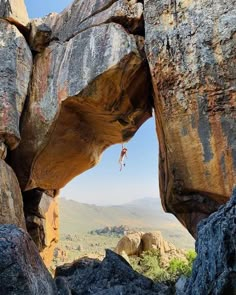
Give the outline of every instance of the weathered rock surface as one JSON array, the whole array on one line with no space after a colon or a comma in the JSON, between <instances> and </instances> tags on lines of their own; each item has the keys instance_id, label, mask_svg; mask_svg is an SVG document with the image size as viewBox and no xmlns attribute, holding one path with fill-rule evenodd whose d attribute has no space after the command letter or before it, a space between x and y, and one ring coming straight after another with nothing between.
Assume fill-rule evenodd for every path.
<instances>
[{"instance_id":1,"label":"weathered rock surface","mask_svg":"<svg viewBox=\"0 0 236 295\"><path fill-rule=\"evenodd\" d=\"M118 24L111 23L91 28L77 35L65 43L54 42L35 58L29 102L22 123L22 142L13 155L13 164L23 191L38 187L42 189L59 189L77 175L94 166L99 160L101 153L110 145L128 140L133 136L142 123L151 116L149 97L149 83L145 63L138 50L134 36L129 34Z\"/></svg>"},{"instance_id":2,"label":"weathered rock surface","mask_svg":"<svg viewBox=\"0 0 236 295\"><path fill-rule=\"evenodd\" d=\"M41 258L35 245L27 233L13 225L0 225L0 293L6 295L23 295L21 294L30 295L39 295L43 294L52 295L56 294L56 287L51 276L43 263Z\"/></svg>"},{"instance_id":3,"label":"weathered rock surface","mask_svg":"<svg viewBox=\"0 0 236 295\"><path fill-rule=\"evenodd\" d=\"M112 22L122 24L130 33L140 33L143 29L143 4L136 1L118 0L89 0L85 1L75 0L69 7L59 14L51 14L42 19L52 30L52 39L63 41L67 41L77 34L89 28L103 24Z\"/></svg>"},{"instance_id":4,"label":"weathered rock surface","mask_svg":"<svg viewBox=\"0 0 236 295\"><path fill-rule=\"evenodd\" d=\"M220 209L201 222L198 227L198 238L196 244L196 251L198 255L193 265L193 270L192 275L188 282L185 285L185 289L179 294L192 295L206 295L210 294L214 295L223 294L236 294L236 187L229 202L224 206L220 207Z\"/></svg>"},{"instance_id":5,"label":"weathered rock surface","mask_svg":"<svg viewBox=\"0 0 236 295\"><path fill-rule=\"evenodd\" d=\"M32 54L23 36L15 26L10 24L7 20L0 19L0 102L1 100L0 109L0 141L5 141L6 145L11 149L15 149L20 140L19 121L24 105L28 89L32 67Z\"/></svg>"},{"instance_id":6,"label":"weathered rock surface","mask_svg":"<svg viewBox=\"0 0 236 295\"><path fill-rule=\"evenodd\" d=\"M158 250L160 254L160 262L162 266L165 266L169 264L170 260L174 258L178 258L182 260L186 260L186 253L182 250L177 248L171 243L165 240L159 231L157 231L153 232L145 233L142 237L142 251Z\"/></svg>"},{"instance_id":7,"label":"weathered rock surface","mask_svg":"<svg viewBox=\"0 0 236 295\"><path fill-rule=\"evenodd\" d=\"M195 1L144 0L144 12L146 53L150 68L155 95L154 99L157 129L160 146L160 186L162 203L166 211L174 213L177 217L194 236L196 236L196 225L203 218L216 211L219 205L225 203L229 198L236 179L236 76L235 68L236 46L235 38L236 28L236 0L222 1L199 0Z\"/></svg>"},{"instance_id":8,"label":"weathered rock surface","mask_svg":"<svg viewBox=\"0 0 236 295\"><path fill-rule=\"evenodd\" d=\"M129 256L135 255L140 256L144 251L157 250L160 254L160 262L162 266L166 266L172 258L176 257L181 259L186 260L185 252L181 249L177 249L173 244L165 240L164 239L159 231L149 232L148 233L138 232L125 235L118 243L115 249L116 253L124 257L124 253Z\"/></svg>"},{"instance_id":9,"label":"weathered rock surface","mask_svg":"<svg viewBox=\"0 0 236 295\"><path fill-rule=\"evenodd\" d=\"M64 284L70 289L72 294L80 294L87 295L85 294L109 295L124 294L129 295L133 294L148 295L157 294L162 295L167 294L171 294L168 288L163 284L156 284L151 280L135 272L129 264L120 256L110 250L106 250L106 256L102 262L93 259L85 258L76 261L72 264L66 264L66 265L57 267L55 275L57 280L60 278L65 280Z\"/></svg>"},{"instance_id":10,"label":"weathered rock surface","mask_svg":"<svg viewBox=\"0 0 236 295\"><path fill-rule=\"evenodd\" d=\"M34 19L30 22L30 26L29 43L30 47L33 51L40 52L49 45L51 37L52 32L50 27L41 19Z\"/></svg>"},{"instance_id":11,"label":"weathered rock surface","mask_svg":"<svg viewBox=\"0 0 236 295\"><path fill-rule=\"evenodd\" d=\"M23 207L23 203L22 196L18 181L12 168L6 164L6 162L0 159L0 224L14 224L24 229L26 229L24 214Z\"/></svg>"},{"instance_id":12,"label":"weathered rock surface","mask_svg":"<svg viewBox=\"0 0 236 295\"><path fill-rule=\"evenodd\" d=\"M38 248L45 264L48 266L50 266L53 256L55 247L59 239L59 220L58 205L57 198L58 200L57 192L51 192L50 196L48 192L44 192L39 190L33 190L24 193L24 208L26 220L27 229Z\"/></svg>"},{"instance_id":13,"label":"weathered rock surface","mask_svg":"<svg viewBox=\"0 0 236 295\"><path fill-rule=\"evenodd\" d=\"M123 250L127 255L135 255L139 256L141 253L143 249L142 247L142 243L141 239L143 234L142 232L138 232L134 233L128 234L121 238L116 247L115 252L120 255L122 255Z\"/></svg>"},{"instance_id":14,"label":"weathered rock surface","mask_svg":"<svg viewBox=\"0 0 236 295\"><path fill-rule=\"evenodd\" d=\"M4 18L11 22L17 26L21 27L24 26L24 27L28 24L29 20L28 15L24 1L25 0L1 0L0 3L0 18Z\"/></svg>"},{"instance_id":15,"label":"weathered rock surface","mask_svg":"<svg viewBox=\"0 0 236 295\"><path fill-rule=\"evenodd\" d=\"M7 155L7 148L6 144L2 141L0 141L0 159L5 160L5 159Z\"/></svg>"}]
</instances>

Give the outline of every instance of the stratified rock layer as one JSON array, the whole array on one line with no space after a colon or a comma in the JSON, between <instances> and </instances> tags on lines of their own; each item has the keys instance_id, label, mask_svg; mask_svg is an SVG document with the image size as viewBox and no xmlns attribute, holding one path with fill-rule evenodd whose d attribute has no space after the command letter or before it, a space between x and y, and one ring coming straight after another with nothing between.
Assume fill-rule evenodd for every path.
<instances>
[{"instance_id":1,"label":"stratified rock layer","mask_svg":"<svg viewBox=\"0 0 236 295\"><path fill-rule=\"evenodd\" d=\"M14 224L24 229L26 229L23 206L22 196L18 181L12 168L6 164L3 160L0 159L0 224Z\"/></svg>"},{"instance_id":2,"label":"stratified rock layer","mask_svg":"<svg viewBox=\"0 0 236 295\"><path fill-rule=\"evenodd\" d=\"M55 284L51 276L43 263L36 247L29 235L22 230L12 225L0 225L0 293L5 295L43 295L41 294L53 295L57 294Z\"/></svg>"},{"instance_id":3,"label":"stratified rock layer","mask_svg":"<svg viewBox=\"0 0 236 295\"><path fill-rule=\"evenodd\" d=\"M236 181L236 74L235 70L236 44L235 40L236 26L236 17L235 0L221 1L200 0L194 1L144 0L144 9L146 53L150 67L155 97L155 107L157 130L160 146L160 185L162 204L167 211L174 213L193 235L196 235L196 225L202 218L206 217L229 199L233 186Z\"/></svg>"},{"instance_id":4,"label":"stratified rock layer","mask_svg":"<svg viewBox=\"0 0 236 295\"><path fill-rule=\"evenodd\" d=\"M187 284L185 290L179 294L190 295L201 295L236 294L236 189L235 187L231 200L208 218L201 222L198 227L198 237L196 245L196 251L198 255L193 265L193 270L192 275Z\"/></svg>"},{"instance_id":5,"label":"stratified rock layer","mask_svg":"<svg viewBox=\"0 0 236 295\"><path fill-rule=\"evenodd\" d=\"M0 103L0 140L4 141L10 149L15 149L20 140L19 121L24 105L28 89L32 66L32 55L28 45L24 37L14 25L11 25L7 20L0 19Z\"/></svg>"},{"instance_id":6,"label":"stratified rock layer","mask_svg":"<svg viewBox=\"0 0 236 295\"><path fill-rule=\"evenodd\" d=\"M79 34L64 43L54 42L35 58L29 101L22 123L22 142L13 155L13 164L23 191L38 187L42 189L58 189L62 187L77 175L94 166L99 160L100 156L104 149L113 144L126 141L132 137L143 122L151 116L151 109L149 101L149 85L147 71L145 63L138 50L134 36L128 34L120 24L111 23L93 27Z\"/></svg>"}]
</instances>

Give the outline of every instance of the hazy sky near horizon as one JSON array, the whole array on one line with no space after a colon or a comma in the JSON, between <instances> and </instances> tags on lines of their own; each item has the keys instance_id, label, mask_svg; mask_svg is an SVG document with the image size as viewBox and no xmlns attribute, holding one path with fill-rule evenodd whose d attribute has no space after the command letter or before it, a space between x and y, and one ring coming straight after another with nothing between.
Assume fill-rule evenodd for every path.
<instances>
[{"instance_id":1,"label":"hazy sky near horizon","mask_svg":"<svg viewBox=\"0 0 236 295\"><path fill-rule=\"evenodd\" d=\"M120 204L144 197L159 197L158 180L158 145L155 129L154 118L147 121L138 131L126 146L128 149L128 158L126 161L126 165L120 173L118 160L121 149L121 145L115 145L107 149L104 153L99 164L95 167L85 172L71 181L66 187L61 190L61 196L81 202L101 205ZM72 2L71 0L37 1L25 0L28 12L30 18L42 17L51 12L60 12Z\"/></svg>"}]
</instances>

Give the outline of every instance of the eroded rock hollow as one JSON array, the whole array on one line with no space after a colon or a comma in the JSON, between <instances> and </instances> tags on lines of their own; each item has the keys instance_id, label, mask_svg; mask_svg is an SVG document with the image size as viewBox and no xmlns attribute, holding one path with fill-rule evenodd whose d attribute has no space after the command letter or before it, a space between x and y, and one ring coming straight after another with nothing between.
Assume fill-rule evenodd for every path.
<instances>
[{"instance_id":1,"label":"eroded rock hollow","mask_svg":"<svg viewBox=\"0 0 236 295\"><path fill-rule=\"evenodd\" d=\"M236 179L236 74L235 70L236 44L236 19L235 0L221 1L200 0L194 1L145 0L141 1L115 0L76 0L60 14L53 13L40 19L29 20L23 1L0 1L0 164L1 168L0 179L0 223L13 223L28 230L45 260L51 255L58 238L58 221L57 198L60 189L73 178L97 164L103 151L113 144L128 141L150 116L154 107L157 132L160 148L159 174L161 198L164 210L174 213L182 224L195 236L198 222L216 210L229 199Z\"/></svg>"}]
</instances>

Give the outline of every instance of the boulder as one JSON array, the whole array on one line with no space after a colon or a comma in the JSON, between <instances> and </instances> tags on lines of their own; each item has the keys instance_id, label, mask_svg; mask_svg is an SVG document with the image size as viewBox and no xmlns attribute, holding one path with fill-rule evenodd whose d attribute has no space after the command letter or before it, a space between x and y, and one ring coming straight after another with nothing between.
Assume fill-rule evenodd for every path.
<instances>
[{"instance_id":1,"label":"boulder","mask_svg":"<svg viewBox=\"0 0 236 295\"><path fill-rule=\"evenodd\" d=\"M142 239L141 241L143 233L141 232L136 232L123 236L125 237L121 238L116 247L115 251L118 255L119 253L121 256L124 251L128 256L132 255L136 255L139 256L143 250Z\"/></svg>"},{"instance_id":2,"label":"boulder","mask_svg":"<svg viewBox=\"0 0 236 295\"><path fill-rule=\"evenodd\" d=\"M56 268L55 276L57 281L60 277L66 281L63 285L67 285L71 291L72 294L87 294L108 295L123 294L130 295L134 294L151 295L157 294L162 295L166 294L171 294L168 287L163 284L156 284L151 280L145 277L133 270L126 260L121 257L110 250L106 250L106 256L102 262L95 259L83 258L76 261L71 264L67 264Z\"/></svg>"},{"instance_id":3,"label":"boulder","mask_svg":"<svg viewBox=\"0 0 236 295\"><path fill-rule=\"evenodd\" d=\"M0 18L4 18L11 22L17 26L22 27L26 27L29 21L28 15L24 1L25 0L2 0L0 3Z\"/></svg>"},{"instance_id":4,"label":"boulder","mask_svg":"<svg viewBox=\"0 0 236 295\"><path fill-rule=\"evenodd\" d=\"M16 148L21 138L19 128L19 123L25 102L31 74L32 66L32 55L28 45L24 37L14 25L11 25L7 20L0 19L0 102L0 141L5 143L11 150ZM1 1L2 4L5 1Z\"/></svg>"},{"instance_id":5,"label":"boulder","mask_svg":"<svg viewBox=\"0 0 236 295\"><path fill-rule=\"evenodd\" d=\"M14 172L10 166L6 164L6 162L0 159L0 224L14 224L21 228L26 229L23 207L23 201L21 192L18 181L16 177Z\"/></svg>"},{"instance_id":6,"label":"boulder","mask_svg":"<svg viewBox=\"0 0 236 295\"><path fill-rule=\"evenodd\" d=\"M12 164L16 172L22 189L27 191L38 187L44 190L61 188L73 178L98 163L102 152L110 145L129 140L137 130L151 115L151 107L149 98L149 86L147 70L144 59L140 54L134 37L130 35L118 24L111 23L93 27L84 31L64 43L54 42L41 53L37 54L35 58L29 102L25 110L25 115L22 121L22 140L20 145L14 152L12 156Z\"/></svg>"},{"instance_id":7,"label":"boulder","mask_svg":"<svg viewBox=\"0 0 236 295\"><path fill-rule=\"evenodd\" d=\"M185 251L177 248L171 243L165 240L162 235L158 230L154 232L149 232L145 233L141 232L136 232L128 234L121 238L116 247L115 252L123 257L127 260L126 258L127 254L129 256L135 255L136 256L140 256L143 252L155 250L159 252L160 256L160 260L161 266L165 267L169 264L170 260L174 258L178 258L184 261L188 261L186 259Z\"/></svg>"},{"instance_id":8,"label":"boulder","mask_svg":"<svg viewBox=\"0 0 236 295\"><path fill-rule=\"evenodd\" d=\"M195 295L199 295L236 294L236 218L235 220L236 212L236 186L229 202L225 206L221 206L219 210L208 217L201 222L198 227L198 236L196 244L197 259L194 261L192 275L188 281L184 286L185 288L183 293L180 292L176 294Z\"/></svg>"},{"instance_id":9,"label":"boulder","mask_svg":"<svg viewBox=\"0 0 236 295\"><path fill-rule=\"evenodd\" d=\"M171 259L176 258L178 258L182 260L187 262L186 255L185 251L182 250L177 248L171 243L165 240L164 239L160 231L156 231L154 232L144 233L141 239L142 241L142 252L145 251L156 250L159 252L160 256L160 262L163 267L167 266L171 260Z\"/></svg>"},{"instance_id":10,"label":"boulder","mask_svg":"<svg viewBox=\"0 0 236 295\"><path fill-rule=\"evenodd\" d=\"M236 47L235 37L236 27L236 15L235 0L222 1L200 0L193 1L145 0L144 5L145 39L145 49L150 69L154 91L154 104L158 137L160 146L160 158L159 162L160 172L160 190L163 206L167 212L172 212L196 238L196 227L198 222L216 210L229 199L233 186L236 181L236 99L235 83L236 79L235 67Z\"/></svg>"},{"instance_id":11,"label":"boulder","mask_svg":"<svg viewBox=\"0 0 236 295\"><path fill-rule=\"evenodd\" d=\"M51 276L38 253L37 248L28 234L22 230L13 225L0 225L0 288L1 294L12 295L39 295L43 294L52 295L56 295L57 293L55 284Z\"/></svg>"},{"instance_id":12,"label":"boulder","mask_svg":"<svg viewBox=\"0 0 236 295\"><path fill-rule=\"evenodd\" d=\"M38 190L33 190L24 193L24 208L25 212L27 229L38 248L41 256L46 266L50 266L54 254L54 250L59 239L59 228L58 197L57 192L53 192L49 195L50 192L46 192Z\"/></svg>"}]
</instances>

